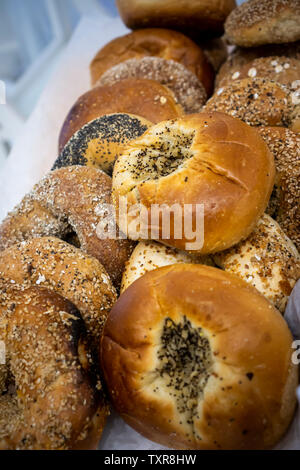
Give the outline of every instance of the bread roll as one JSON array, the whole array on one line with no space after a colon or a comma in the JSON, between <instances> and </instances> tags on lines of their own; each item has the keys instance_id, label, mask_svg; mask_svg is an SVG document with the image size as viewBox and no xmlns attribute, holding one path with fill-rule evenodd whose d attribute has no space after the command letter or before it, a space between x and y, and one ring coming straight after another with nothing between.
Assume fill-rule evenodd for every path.
<instances>
[{"instance_id":1,"label":"bread roll","mask_svg":"<svg viewBox=\"0 0 300 470\"><path fill-rule=\"evenodd\" d=\"M284 126L290 124L291 116L290 94L288 89L280 84L266 79L254 77L257 72L253 71L253 77L241 80L238 80L226 86L217 89L211 99L208 101L203 109L207 112L223 112L240 119L252 126Z\"/></svg>"},{"instance_id":2,"label":"bread roll","mask_svg":"<svg viewBox=\"0 0 300 470\"><path fill-rule=\"evenodd\" d=\"M235 276L212 267L190 264L177 264L151 271L136 281L123 293L114 306L106 323L101 345L102 366L108 391L115 408L129 425L149 439L166 446L179 449L259 449L270 448L276 444L287 430L295 411L298 370L291 360L293 339L285 321L277 310L253 288Z\"/></svg>"},{"instance_id":3,"label":"bread roll","mask_svg":"<svg viewBox=\"0 0 300 470\"><path fill-rule=\"evenodd\" d=\"M121 288L121 293L127 289L135 280L139 278L147 272L161 267L179 263L194 263L210 265L214 265L212 258L209 256L193 256L181 251L174 249L153 241L147 241L138 243L126 265L123 274Z\"/></svg>"},{"instance_id":4,"label":"bread roll","mask_svg":"<svg viewBox=\"0 0 300 470\"><path fill-rule=\"evenodd\" d=\"M61 152L71 137L87 123L97 118L107 114L122 113L140 116L150 122L155 123L170 119L176 118L183 114L183 109L177 102L173 92L163 85L154 80L140 79L127 79L115 83L100 87L96 87L86 93L79 98L69 112L63 124L59 138L59 152Z\"/></svg>"},{"instance_id":5,"label":"bread roll","mask_svg":"<svg viewBox=\"0 0 300 470\"><path fill-rule=\"evenodd\" d=\"M207 95L203 85L196 76L181 64L172 60L167 60L157 57L145 57L141 59L130 59L115 66L104 73L96 84L101 86L111 84L127 78L143 78L155 80L171 89L175 96L177 101L183 108L185 113L192 113L199 112L202 108L207 99Z\"/></svg>"},{"instance_id":6,"label":"bread roll","mask_svg":"<svg viewBox=\"0 0 300 470\"><path fill-rule=\"evenodd\" d=\"M260 127L258 131L267 144L275 159L276 175L275 184L270 203L267 212L276 219L284 231L295 244L298 250L300 250L300 209L299 205L300 191L300 135L293 133L291 130L279 127Z\"/></svg>"},{"instance_id":7,"label":"bread roll","mask_svg":"<svg viewBox=\"0 0 300 470\"><path fill-rule=\"evenodd\" d=\"M140 138L129 144L114 166L112 198L116 208L121 230L131 238L138 239L153 239L153 230L157 239L170 246L183 250L206 254L223 250L232 246L249 235L266 208L273 188L275 171L273 157L257 131L239 120L220 113L203 113L196 115L186 116L175 121L167 121L152 127ZM143 208L148 218L144 232L135 228L143 216ZM201 215L197 211L202 203L204 207L204 229L201 225ZM159 206L163 215L157 221L155 211ZM171 213L170 224L165 223L165 218ZM164 236L164 231L170 227L170 236ZM127 204L127 210L122 211L124 199ZM203 231L204 240L197 238ZM195 233L191 233L189 222L191 223ZM135 212L136 204L143 207ZM178 233L180 225L183 229Z\"/></svg>"},{"instance_id":8,"label":"bread roll","mask_svg":"<svg viewBox=\"0 0 300 470\"><path fill-rule=\"evenodd\" d=\"M300 0L249 0L241 5L231 12L226 21L225 26L226 37L232 43L244 47L250 47L267 44L278 44L298 41L300 38Z\"/></svg>"},{"instance_id":9,"label":"bread roll","mask_svg":"<svg viewBox=\"0 0 300 470\"><path fill-rule=\"evenodd\" d=\"M228 272L235 274L253 286L267 298L279 310L284 313L289 296L296 282L300 277L300 257L298 251L291 241L284 233L278 224L268 215L265 214L258 223L256 228L249 238L230 249L224 252L214 255L214 260L218 266Z\"/></svg>"},{"instance_id":10,"label":"bread roll","mask_svg":"<svg viewBox=\"0 0 300 470\"><path fill-rule=\"evenodd\" d=\"M256 77L263 78L274 81L291 88L294 82L299 79L299 89L300 87L300 60L283 56L271 56L256 59L242 66L238 66L230 70L230 72L219 81L218 86L221 87L228 85L236 80L240 80L251 77L255 74Z\"/></svg>"},{"instance_id":11,"label":"bread roll","mask_svg":"<svg viewBox=\"0 0 300 470\"><path fill-rule=\"evenodd\" d=\"M53 169L74 165L93 166L102 170L109 175L111 175L116 158L121 153L124 146L129 142L142 135L152 124L152 123L139 116L131 115L123 113L105 115L93 120L86 124L74 134L65 146L54 164Z\"/></svg>"},{"instance_id":12,"label":"bread roll","mask_svg":"<svg viewBox=\"0 0 300 470\"><path fill-rule=\"evenodd\" d=\"M94 85L108 69L129 59L140 59L149 56L158 57L168 60L173 60L180 63L197 76L204 86L208 95L211 95L213 90L214 74L213 70L201 48L189 38L178 32L166 29L154 28L147 28L132 32L126 35L117 38L111 41L102 48L95 56L90 66L91 77L92 85Z\"/></svg>"},{"instance_id":13,"label":"bread roll","mask_svg":"<svg viewBox=\"0 0 300 470\"><path fill-rule=\"evenodd\" d=\"M170 0L117 0L116 2L122 19L127 26L132 29L151 27L164 27L183 31L189 34L209 36L221 36L224 30L223 25L225 20L228 15L236 5L235 0L176 0L178 1Z\"/></svg>"}]
</instances>

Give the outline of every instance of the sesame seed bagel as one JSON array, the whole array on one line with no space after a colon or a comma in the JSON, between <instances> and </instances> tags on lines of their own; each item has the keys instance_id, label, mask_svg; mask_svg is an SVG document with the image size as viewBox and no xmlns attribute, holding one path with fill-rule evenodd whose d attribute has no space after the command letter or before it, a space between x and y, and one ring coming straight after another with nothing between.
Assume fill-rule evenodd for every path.
<instances>
[{"instance_id":1,"label":"sesame seed bagel","mask_svg":"<svg viewBox=\"0 0 300 470\"><path fill-rule=\"evenodd\" d=\"M154 80L140 79L135 78L119 81L113 84L94 88L82 95L76 102L69 112L63 124L59 138L59 151L61 152L66 144L75 133L87 123L97 118L106 114L121 113L131 114L143 117L148 121L155 123L160 122L164 120L173 119L183 114L183 109L177 102L175 96L171 90Z\"/></svg>"},{"instance_id":2,"label":"sesame seed bagel","mask_svg":"<svg viewBox=\"0 0 300 470\"><path fill-rule=\"evenodd\" d=\"M275 159L276 175L274 189L268 209L268 213L275 218L285 232L295 244L298 250L300 250L300 210L299 206L300 190L300 135L293 133L291 130L279 127L273 128L267 127L262 127L258 129L260 134L267 144Z\"/></svg>"},{"instance_id":3,"label":"sesame seed bagel","mask_svg":"<svg viewBox=\"0 0 300 470\"><path fill-rule=\"evenodd\" d=\"M111 181L110 177L98 169L91 167L72 166L53 171L46 175L8 216L4 220L0 226L0 251L14 244L34 237L53 236L64 239L71 233L75 232L80 246L82 250L98 259L103 265L117 287L120 282L125 263L129 257L133 248L133 244L124 239L117 239L100 237L99 226L105 221L114 224L113 215L109 209L111 193Z\"/></svg>"},{"instance_id":4,"label":"sesame seed bagel","mask_svg":"<svg viewBox=\"0 0 300 470\"><path fill-rule=\"evenodd\" d=\"M95 166L111 176L116 158L126 144L130 141L135 139L143 134L153 124L143 118L133 115L117 113L116 114L105 115L93 120L85 125L73 135L62 151L55 163L53 169L74 165Z\"/></svg>"},{"instance_id":5,"label":"sesame seed bagel","mask_svg":"<svg viewBox=\"0 0 300 470\"><path fill-rule=\"evenodd\" d=\"M196 115L186 116L175 121L167 121L152 127L140 138L129 144L114 166L112 198L120 228L131 239L155 239L178 249L205 254L221 251L237 243L249 235L266 208L273 188L275 171L274 159L263 140L255 129L232 117L221 113L203 113ZM204 226L195 228L195 224L202 220L198 213L199 208L204 207ZM167 225L163 220L170 215L170 235L164 236ZM156 214L151 214L157 207L161 209L162 216L156 221ZM148 219L146 225L141 219L145 210ZM203 245L196 237L203 232ZM134 210L137 204L141 205L140 211ZM144 227L139 231L135 229L139 224ZM178 228L181 224L183 229L178 235ZM191 222L194 232L190 230Z\"/></svg>"},{"instance_id":6,"label":"sesame seed bagel","mask_svg":"<svg viewBox=\"0 0 300 470\"><path fill-rule=\"evenodd\" d=\"M166 446L179 449L255 449L270 448L275 445L286 431L295 411L298 376L297 367L291 360L293 338L284 319L274 307L252 287L235 276L212 267L192 264L175 264L149 272L132 284L119 298L108 317L101 342L101 357L105 380L114 406L127 423L147 438Z\"/></svg>"},{"instance_id":7,"label":"sesame seed bagel","mask_svg":"<svg viewBox=\"0 0 300 470\"><path fill-rule=\"evenodd\" d=\"M212 97L206 104L203 110L207 112L212 112L214 111L227 113L232 116L240 119L252 126L284 126L290 124L292 105L291 107L289 90L278 83L262 78L249 78L235 81L229 85L219 88Z\"/></svg>"},{"instance_id":8,"label":"sesame seed bagel","mask_svg":"<svg viewBox=\"0 0 300 470\"><path fill-rule=\"evenodd\" d=\"M296 248L292 242L285 234L279 225L269 215L265 214L259 221L257 226L248 239L240 243L232 248L221 253L214 254L214 260L217 265L226 271L235 274L246 281L253 286L269 300L279 310L284 313L287 302L292 290L300 276L300 257Z\"/></svg>"},{"instance_id":9,"label":"sesame seed bagel","mask_svg":"<svg viewBox=\"0 0 300 470\"><path fill-rule=\"evenodd\" d=\"M249 0L232 11L225 22L225 28L226 38L232 43L244 47L250 47L267 44L278 44L298 41L300 38L300 0Z\"/></svg>"},{"instance_id":10,"label":"sesame seed bagel","mask_svg":"<svg viewBox=\"0 0 300 470\"><path fill-rule=\"evenodd\" d=\"M36 286L44 287L60 295L74 304L80 312L89 334L96 345L99 339L106 317L116 299L116 292L105 270L99 261L93 257L86 254L82 251L55 237L40 237L16 244L0 253L0 285L1 295L4 296L6 291L12 289L23 290Z\"/></svg>"},{"instance_id":11,"label":"sesame seed bagel","mask_svg":"<svg viewBox=\"0 0 300 470\"><path fill-rule=\"evenodd\" d=\"M155 80L171 89L175 96L177 101L183 108L185 113L194 113L199 112L206 101L207 95L204 87L195 74L189 71L186 67L179 63L172 60L167 60L157 57L145 57L141 59L130 59L112 67L103 74L96 84L97 86L110 85L121 80L131 78L141 78Z\"/></svg>"},{"instance_id":12,"label":"sesame seed bagel","mask_svg":"<svg viewBox=\"0 0 300 470\"><path fill-rule=\"evenodd\" d=\"M218 82L219 87L225 86L237 80L256 77L263 78L274 81L291 88L293 83L297 80L300 80L300 61L296 59L282 56L271 56L269 57L264 57L256 59L242 66L238 66L230 70L230 73ZM299 89L300 87L300 81L299 82Z\"/></svg>"},{"instance_id":13,"label":"sesame seed bagel","mask_svg":"<svg viewBox=\"0 0 300 470\"><path fill-rule=\"evenodd\" d=\"M116 2L120 15L126 25L131 29L153 27L155 28L164 27L182 31L196 36L202 35L205 37L222 35L224 31L224 22L229 13L235 8L236 4L235 0L177 0L176 2L173 0L117 0Z\"/></svg>"},{"instance_id":14,"label":"sesame seed bagel","mask_svg":"<svg viewBox=\"0 0 300 470\"><path fill-rule=\"evenodd\" d=\"M147 56L158 57L168 60L172 60L181 64L197 76L205 88L208 95L212 94L213 88L214 74L213 70L201 48L189 38L179 32L171 30L158 28L147 28L145 29L137 30L117 38L106 44L95 56L90 66L91 77L92 85L94 85L108 69L129 59L140 59Z\"/></svg>"},{"instance_id":15,"label":"sesame seed bagel","mask_svg":"<svg viewBox=\"0 0 300 470\"><path fill-rule=\"evenodd\" d=\"M231 52L226 61L221 67L217 75L216 80L216 85L218 86L221 80L227 75L236 67L241 67L246 64L256 59L264 57L277 56L282 56L296 59L300 61L300 41L296 41L298 42L276 45L277 44L266 45L258 47L245 48L237 47Z\"/></svg>"},{"instance_id":16,"label":"sesame seed bagel","mask_svg":"<svg viewBox=\"0 0 300 470\"><path fill-rule=\"evenodd\" d=\"M92 355L89 347L84 323L77 309L72 304L53 292L37 287L32 287L23 291L1 294L0 315L1 323L6 325L0 331L0 338L5 344L6 362L1 371L3 380L0 379L0 450L64 450L76 448L96 448L109 410L96 386L96 377L91 360Z\"/></svg>"},{"instance_id":17,"label":"sesame seed bagel","mask_svg":"<svg viewBox=\"0 0 300 470\"><path fill-rule=\"evenodd\" d=\"M130 258L126 264L125 269L122 276L121 293L127 289L135 280L139 278L147 272L161 267L179 263L194 263L210 265L214 265L212 258L209 256L193 256L181 251L166 246L154 241L146 241L144 242L139 242L135 248Z\"/></svg>"}]
</instances>

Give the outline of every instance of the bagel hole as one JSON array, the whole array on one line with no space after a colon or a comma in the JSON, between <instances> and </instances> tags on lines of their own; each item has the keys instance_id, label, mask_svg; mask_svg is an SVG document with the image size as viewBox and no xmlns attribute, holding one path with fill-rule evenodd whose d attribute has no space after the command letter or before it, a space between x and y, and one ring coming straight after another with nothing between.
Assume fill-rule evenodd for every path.
<instances>
[{"instance_id":1,"label":"bagel hole","mask_svg":"<svg viewBox=\"0 0 300 470\"><path fill-rule=\"evenodd\" d=\"M165 177L179 170L188 159L192 158L193 154L191 147L195 135L195 131L187 130L170 125L150 136L155 142L148 143L134 155L134 159L132 161L130 170L134 179L143 182L151 180L157 180L162 177Z\"/></svg>"},{"instance_id":2,"label":"bagel hole","mask_svg":"<svg viewBox=\"0 0 300 470\"><path fill-rule=\"evenodd\" d=\"M198 403L202 399L205 387L210 376L213 362L212 358L212 354L209 341L202 328L193 326L186 316L183 316L181 321L177 323L170 318L166 318L162 329L160 346L157 352L159 363L156 372L165 382L167 390L175 401L178 412L187 416L187 423L193 426L193 418L197 416Z\"/></svg>"}]
</instances>

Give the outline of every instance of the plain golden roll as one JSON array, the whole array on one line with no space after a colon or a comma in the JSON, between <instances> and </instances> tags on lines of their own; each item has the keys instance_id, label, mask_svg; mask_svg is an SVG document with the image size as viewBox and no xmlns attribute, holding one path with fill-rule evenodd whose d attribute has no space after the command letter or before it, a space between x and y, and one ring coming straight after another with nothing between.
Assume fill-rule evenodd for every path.
<instances>
[{"instance_id":1,"label":"plain golden roll","mask_svg":"<svg viewBox=\"0 0 300 470\"><path fill-rule=\"evenodd\" d=\"M214 260L218 266L228 272L235 274L253 286L261 293L282 313L284 313L288 299L297 281L300 277L300 257L296 248L290 239L286 235L276 221L265 213L258 223L255 229L248 238L230 249L214 255Z\"/></svg>"},{"instance_id":2,"label":"plain golden roll","mask_svg":"<svg viewBox=\"0 0 300 470\"><path fill-rule=\"evenodd\" d=\"M116 82L116 83L94 88L82 95L76 102L69 112L63 124L59 138L59 151L60 153L72 136L87 123L106 114L121 113L131 114L140 116L149 121L155 123L178 117L183 114L183 108L178 104L173 92L163 85L156 81L144 79L137 79L133 78Z\"/></svg>"},{"instance_id":3,"label":"plain golden roll","mask_svg":"<svg viewBox=\"0 0 300 470\"><path fill-rule=\"evenodd\" d=\"M151 271L135 282L123 293L114 306L107 320L101 343L102 366L107 387L114 406L126 422L146 437L162 445L179 449L261 449L273 447L287 430L295 411L298 376L297 367L291 361L293 339L285 321L277 310L258 292L237 277L212 267L190 264L178 264Z\"/></svg>"},{"instance_id":4,"label":"plain golden roll","mask_svg":"<svg viewBox=\"0 0 300 470\"><path fill-rule=\"evenodd\" d=\"M91 63L90 68L92 85L94 85L108 69L120 63L133 58L138 59L149 56L158 57L168 60L173 60L180 63L197 76L204 86L209 96L213 90L214 74L213 70L201 48L190 39L181 33L167 29L153 28L147 28L132 32L126 35L117 38L111 41L102 48L96 55Z\"/></svg>"},{"instance_id":5,"label":"plain golden roll","mask_svg":"<svg viewBox=\"0 0 300 470\"><path fill-rule=\"evenodd\" d=\"M298 41L300 38L300 0L248 0L232 11L226 20L225 27L226 38L233 44L244 47L250 47L268 44L278 44Z\"/></svg>"},{"instance_id":6,"label":"plain golden roll","mask_svg":"<svg viewBox=\"0 0 300 470\"><path fill-rule=\"evenodd\" d=\"M249 235L266 208L273 188L275 171L273 156L257 131L239 120L220 113L201 113L196 115L186 116L175 121L164 122L152 127L140 138L129 144L114 166L112 198L115 205L119 226L132 239L153 239L153 230L159 241L182 250L193 251L204 254L221 251L232 246ZM164 231L167 227L163 216L157 221L151 211L161 208L164 215L170 214L169 236L164 236ZM143 217L143 212L147 214L148 219L141 230L136 230L136 225ZM204 210L204 229L201 225L198 209L202 203ZM203 229L203 244L198 247L198 236ZM141 210L134 211L137 203L141 206ZM182 225L181 234L176 231ZM191 231L188 221L191 220ZM171 209L175 203L175 211ZM127 206L124 211L125 201Z\"/></svg>"},{"instance_id":7,"label":"plain golden roll","mask_svg":"<svg viewBox=\"0 0 300 470\"><path fill-rule=\"evenodd\" d=\"M132 29L152 27L164 27L183 31L188 34L197 35L202 34L206 36L221 36L224 30L223 26L226 18L236 5L235 0L176 0L178 1L170 0L117 0L117 4L121 17L126 25Z\"/></svg>"}]
</instances>

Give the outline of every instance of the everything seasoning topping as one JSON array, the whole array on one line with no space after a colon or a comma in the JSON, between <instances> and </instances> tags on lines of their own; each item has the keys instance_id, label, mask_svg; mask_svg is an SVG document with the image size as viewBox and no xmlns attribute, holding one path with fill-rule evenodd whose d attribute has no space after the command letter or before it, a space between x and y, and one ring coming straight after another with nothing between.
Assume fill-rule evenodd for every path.
<instances>
[{"instance_id":1,"label":"everything seasoning topping","mask_svg":"<svg viewBox=\"0 0 300 470\"><path fill-rule=\"evenodd\" d=\"M160 376L166 380L169 393L175 397L177 408L180 413L187 413L189 416L188 423L192 424L194 416L197 416L197 406L199 401L202 397L204 389L211 374L212 358L211 350L209 342L202 329L193 327L190 321L184 316L180 322L176 323L170 318L166 318L164 324L161 339L161 345L158 351L158 358L161 365L156 369Z\"/></svg>"}]
</instances>

